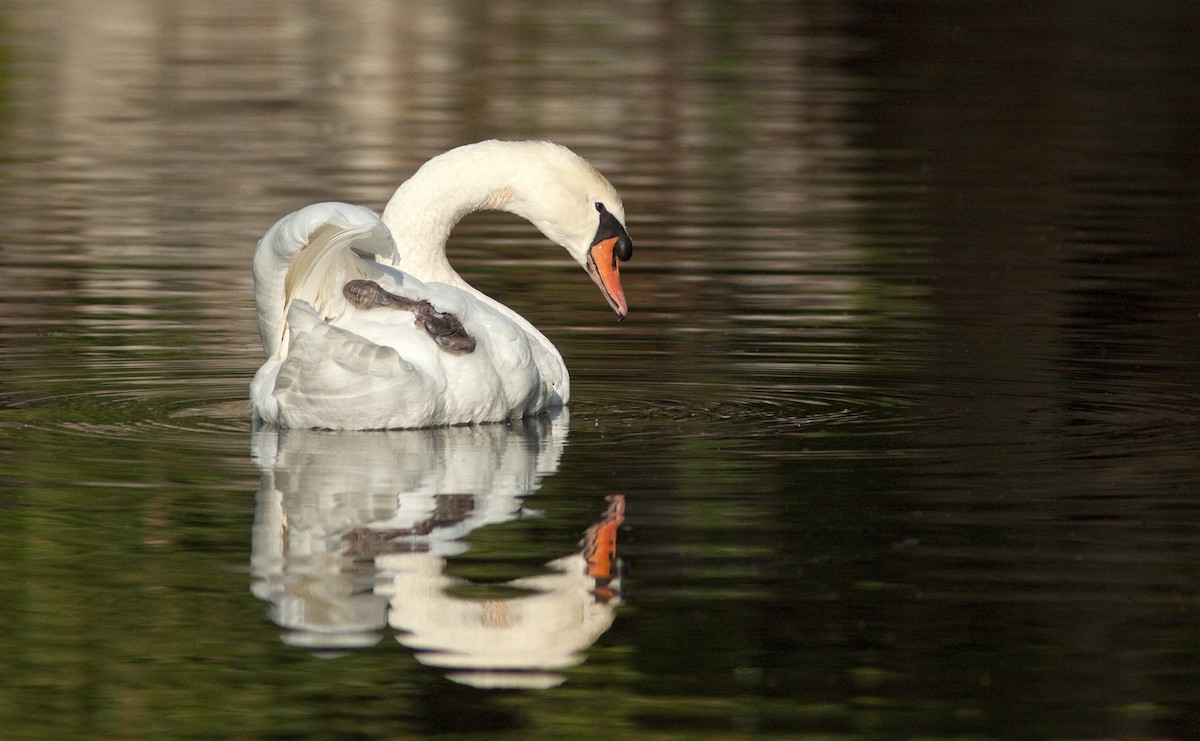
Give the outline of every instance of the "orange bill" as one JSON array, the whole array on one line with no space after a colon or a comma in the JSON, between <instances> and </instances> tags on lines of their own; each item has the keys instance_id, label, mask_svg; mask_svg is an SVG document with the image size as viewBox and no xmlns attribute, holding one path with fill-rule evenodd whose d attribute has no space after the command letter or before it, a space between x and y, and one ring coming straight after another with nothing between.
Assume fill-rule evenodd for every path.
<instances>
[{"instance_id":1,"label":"orange bill","mask_svg":"<svg viewBox=\"0 0 1200 741\"><path fill-rule=\"evenodd\" d=\"M614 253L620 236L600 240L590 248L587 254L586 268L588 273L601 290L606 299L617 315L619 320L624 318L628 313L628 308L621 284L617 257Z\"/></svg>"}]
</instances>

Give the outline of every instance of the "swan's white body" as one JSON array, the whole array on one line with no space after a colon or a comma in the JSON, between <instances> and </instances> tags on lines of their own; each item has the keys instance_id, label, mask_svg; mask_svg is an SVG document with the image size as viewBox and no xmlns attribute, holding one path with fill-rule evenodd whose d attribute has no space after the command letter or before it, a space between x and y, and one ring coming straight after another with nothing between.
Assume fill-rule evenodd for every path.
<instances>
[{"instance_id":1,"label":"swan's white body","mask_svg":"<svg viewBox=\"0 0 1200 741\"><path fill-rule=\"evenodd\" d=\"M517 313L468 285L448 264L444 247L451 228L468 212L489 208L506 210L527 218L586 267L621 318L627 311L617 271L617 255L626 260L631 252L621 202L611 185L591 166L565 148L545 142L484 142L452 150L429 161L398 189L380 218L366 208L339 203L318 203L282 218L260 240L254 258L255 294L259 328L266 358L251 384L251 401L257 419L264 424L285 427L348 429L410 428L497 421L536 413L569 401L569 375L560 354L549 340ZM473 353L449 352L414 322L414 312L387 307L361 309L343 297L343 285L355 279L371 280L393 294L431 303L438 311L454 314L477 343Z\"/></svg>"}]
</instances>

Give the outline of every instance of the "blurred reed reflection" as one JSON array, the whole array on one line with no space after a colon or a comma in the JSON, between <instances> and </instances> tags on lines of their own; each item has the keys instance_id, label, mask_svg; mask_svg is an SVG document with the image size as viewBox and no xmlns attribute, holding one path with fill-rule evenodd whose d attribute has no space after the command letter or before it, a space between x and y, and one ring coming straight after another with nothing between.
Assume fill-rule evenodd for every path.
<instances>
[{"instance_id":1,"label":"blurred reed reflection","mask_svg":"<svg viewBox=\"0 0 1200 741\"><path fill-rule=\"evenodd\" d=\"M614 495L600 522L587 529L581 549L551 561L542 573L484 586L485 597L460 596L471 582L447 574L447 558L466 552L465 537L474 530L531 515L522 500L558 470L570 418L562 409L554 414L507 424L382 432L346 432L258 429L253 434L253 456L263 474L255 518L251 564L254 594L271 604L271 617L283 630L282 641L329 656L377 644L388 625L423 664L448 670L448 678L465 684L490 687L553 687L566 679L557 671L582 663L586 649L611 626L620 597L615 551L616 531L623 520L624 498Z\"/></svg>"}]
</instances>

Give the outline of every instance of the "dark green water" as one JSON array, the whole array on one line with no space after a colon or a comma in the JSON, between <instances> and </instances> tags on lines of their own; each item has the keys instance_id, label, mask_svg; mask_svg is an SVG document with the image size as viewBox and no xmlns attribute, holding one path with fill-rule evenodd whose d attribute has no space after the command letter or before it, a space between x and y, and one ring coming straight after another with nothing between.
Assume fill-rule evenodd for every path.
<instances>
[{"instance_id":1,"label":"dark green water","mask_svg":"<svg viewBox=\"0 0 1200 741\"><path fill-rule=\"evenodd\" d=\"M541 5L534 3L84 3L0 2L0 738L642 738L1193 738L1200 723L1200 170L1199 13L1191 2L1010 4L969 2ZM574 384L568 415L486 428L345 435L252 433L245 395L259 358L248 263L254 242L280 214L329 198L381 208L395 186L426 158L459 144L489 137L557 139L591 159L622 191L637 254L623 270L632 315L619 325L586 277L526 224L496 215L473 215L453 235L451 257L467 278L528 316L563 350ZM616 533L616 562L600 579L583 543Z\"/></svg>"}]
</instances>

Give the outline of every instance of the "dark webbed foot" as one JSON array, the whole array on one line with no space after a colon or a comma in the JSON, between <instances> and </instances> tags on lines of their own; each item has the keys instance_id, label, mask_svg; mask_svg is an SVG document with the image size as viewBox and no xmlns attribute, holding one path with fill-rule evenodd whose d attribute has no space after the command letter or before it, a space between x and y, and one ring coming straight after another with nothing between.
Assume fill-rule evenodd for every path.
<instances>
[{"instance_id":1,"label":"dark webbed foot","mask_svg":"<svg viewBox=\"0 0 1200 741\"><path fill-rule=\"evenodd\" d=\"M415 323L425 329L434 339L443 348L453 352L470 353L475 350L476 342L466 331L460 320L451 313L439 312L429 302L421 301L415 311L417 318Z\"/></svg>"},{"instance_id":2,"label":"dark webbed foot","mask_svg":"<svg viewBox=\"0 0 1200 741\"><path fill-rule=\"evenodd\" d=\"M438 311L427 301L410 299L389 292L372 280L353 280L344 285L343 294L352 305L364 310L385 307L411 311L416 315L415 325L425 330L444 350L459 353L472 353L476 347L476 341L466 331L460 320L451 313Z\"/></svg>"}]
</instances>

